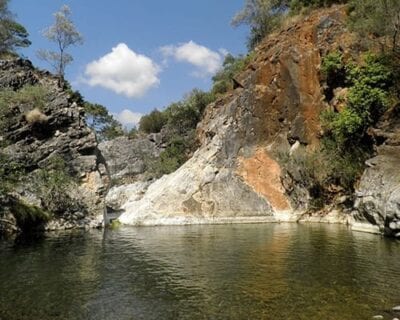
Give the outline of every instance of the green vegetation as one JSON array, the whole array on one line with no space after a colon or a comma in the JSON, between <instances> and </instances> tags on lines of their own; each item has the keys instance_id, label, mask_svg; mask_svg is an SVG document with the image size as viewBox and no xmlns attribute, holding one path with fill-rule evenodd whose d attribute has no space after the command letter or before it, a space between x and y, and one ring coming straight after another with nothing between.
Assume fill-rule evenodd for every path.
<instances>
[{"instance_id":1,"label":"green vegetation","mask_svg":"<svg viewBox=\"0 0 400 320\"><path fill-rule=\"evenodd\" d=\"M326 90L328 102L332 99L336 88L346 88L340 110L329 109L321 114L321 119L324 133L321 139L320 147L312 150L302 146L291 154L277 155L288 173L297 184L308 190L311 199L310 203L311 209L320 209L327 203L331 203L336 194L353 194L355 183L360 177L365 167L364 163L373 154L373 141L368 133L368 129L376 124L385 111L390 107L392 98L393 74L386 59L369 53L365 54L359 62L346 61L340 52L332 52L323 58L321 70L328 89Z\"/></svg>"},{"instance_id":2,"label":"green vegetation","mask_svg":"<svg viewBox=\"0 0 400 320\"><path fill-rule=\"evenodd\" d=\"M397 0L380 0L376 1L372 0L352 0L349 5L350 19L350 25L354 31L356 31L360 34L360 38L365 40L366 39L378 43L383 50L389 48L398 55L400 54L399 37L400 39L400 2Z\"/></svg>"},{"instance_id":3,"label":"green vegetation","mask_svg":"<svg viewBox=\"0 0 400 320\"><path fill-rule=\"evenodd\" d=\"M353 63L343 64L342 58L338 59L338 53L332 53L325 58L323 64L331 67L322 69L327 73L328 80L344 70L346 83L349 89L347 99L346 107L342 112L328 111L322 115L323 124L326 131L326 135L335 141L339 149L345 150L348 147L365 140L367 129L378 121L380 117L387 109L389 105L389 90L393 83L393 77L390 68L385 65L383 59L371 54L366 55L363 62L359 65ZM332 61L333 57L337 61L342 61L335 65L325 61ZM336 80L331 80L330 83L336 83Z\"/></svg>"},{"instance_id":4,"label":"green vegetation","mask_svg":"<svg viewBox=\"0 0 400 320\"><path fill-rule=\"evenodd\" d=\"M33 85L27 85L17 91L14 91L10 89L4 89L0 91L0 108L2 109L6 108L10 105L16 105L14 104L25 105L29 105L35 108L43 109L44 108L49 96L49 90L45 86L39 85L31 86Z\"/></svg>"},{"instance_id":5,"label":"green vegetation","mask_svg":"<svg viewBox=\"0 0 400 320\"><path fill-rule=\"evenodd\" d=\"M167 146L158 159L146 159L150 175L156 177L173 172L181 166L188 158L197 146L195 139L195 130L198 123L202 118L203 113L207 105L215 100L214 94L205 92L195 89L190 93L181 101L172 104L162 111L154 110L149 114L142 117L139 124L139 132L150 133L157 133L162 131L163 137Z\"/></svg>"},{"instance_id":6,"label":"green vegetation","mask_svg":"<svg viewBox=\"0 0 400 320\"><path fill-rule=\"evenodd\" d=\"M156 133L160 132L163 127L166 123L166 120L164 115L165 114L160 111L156 109L155 109L147 115L143 116L140 120L139 125L139 130L146 133Z\"/></svg>"},{"instance_id":7,"label":"green vegetation","mask_svg":"<svg viewBox=\"0 0 400 320\"><path fill-rule=\"evenodd\" d=\"M29 34L25 28L20 24L15 21L13 15L8 8L9 0L0 0L0 53L3 57L5 53L15 52L19 48L24 47L28 47L31 43L28 39Z\"/></svg>"},{"instance_id":8,"label":"green vegetation","mask_svg":"<svg viewBox=\"0 0 400 320\"><path fill-rule=\"evenodd\" d=\"M44 209L55 214L62 213L67 209L72 211L79 206L71 197L69 193L71 186L76 184L76 181L72 178L64 160L59 156L56 155L50 159L49 163L47 163L45 168L36 170L29 178L32 183L29 183L31 190L29 190L41 200Z\"/></svg>"},{"instance_id":9,"label":"green vegetation","mask_svg":"<svg viewBox=\"0 0 400 320\"><path fill-rule=\"evenodd\" d=\"M241 72L245 69L252 59L254 54L243 56L234 57L228 53L222 66L224 67L213 77L213 84L212 88L209 92L205 92L195 89L184 97L181 101L173 103L161 111L156 109L141 118L138 130L133 130L132 134L133 138L142 132L147 134L152 133L162 133L163 141L166 145L166 149L161 154L159 159L144 159L148 166L148 171L152 177L156 177L173 172L177 169L188 159L198 146L195 139L195 131L198 123L202 120L204 111L206 107L217 99L217 97L233 89L233 79Z\"/></svg>"},{"instance_id":10,"label":"green vegetation","mask_svg":"<svg viewBox=\"0 0 400 320\"><path fill-rule=\"evenodd\" d=\"M89 126L95 131L99 140L107 140L115 138L124 134L121 124L108 112L108 110L103 105L90 103L91 102L84 102L84 108L86 121Z\"/></svg>"},{"instance_id":11,"label":"green vegetation","mask_svg":"<svg viewBox=\"0 0 400 320\"><path fill-rule=\"evenodd\" d=\"M32 111L37 109L36 115L38 115L40 111L44 109L46 102L49 97L49 92L47 88L43 86L39 85L33 86L29 85L24 87L17 91L14 91L10 89L4 89L0 90L0 135L6 133L16 122L18 120L15 115L16 115L14 108L20 106L24 106L26 110ZM40 119L44 119L45 115L41 114ZM37 116L36 119L39 119Z\"/></svg>"},{"instance_id":12,"label":"green vegetation","mask_svg":"<svg viewBox=\"0 0 400 320\"><path fill-rule=\"evenodd\" d=\"M152 177L161 177L162 175L171 173L177 170L181 165L185 163L188 158L188 154L187 154L192 147L193 146L189 145L187 140L193 140L191 139L186 139L178 137L174 137L169 143L169 144L165 150L161 152L159 158L149 162L148 171Z\"/></svg>"},{"instance_id":13,"label":"green vegetation","mask_svg":"<svg viewBox=\"0 0 400 320\"><path fill-rule=\"evenodd\" d=\"M52 215L48 212L36 206L30 205L22 201L13 199L10 210L13 214L16 220L18 227L24 232L35 230L40 227L51 219Z\"/></svg>"},{"instance_id":14,"label":"green vegetation","mask_svg":"<svg viewBox=\"0 0 400 320\"><path fill-rule=\"evenodd\" d=\"M328 6L337 3L346 3L348 0L246 0L243 9L235 15L235 16L232 20L232 25L237 26L243 24L250 26L250 34L248 40L248 48L251 50L255 48L263 39L267 35L279 28L284 20L289 16L300 12L303 8Z\"/></svg>"},{"instance_id":15,"label":"green vegetation","mask_svg":"<svg viewBox=\"0 0 400 320\"><path fill-rule=\"evenodd\" d=\"M79 91L73 91L70 85L66 80L65 85L70 96L70 101L76 103L84 108L85 115L85 119L88 126L96 132L96 136L100 141L113 139L124 134L122 126L109 112L107 108L101 104L93 103L86 101Z\"/></svg>"},{"instance_id":16,"label":"green vegetation","mask_svg":"<svg viewBox=\"0 0 400 320\"><path fill-rule=\"evenodd\" d=\"M213 86L211 91L214 95L221 94L225 93L233 89L233 83L232 79L245 69L250 62L254 56L254 53L251 53L246 56L241 56L235 57L230 54L226 55L223 65L223 68L212 78L213 82Z\"/></svg>"},{"instance_id":17,"label":"green vegetation","mask_svg":"<svg viewBox=\"0 0 400 320\"><path fill-rule=\"evenodd\" d=\"M83 37L78 31L70 18L71 12L70 8L65 4L59 11L54 14L55 20L54 24L46 29L43 34L48 40L55 43L58 51L40 50L38 52L38 56L43 60L48 62L53 68L55 72L60 79L60 87L64 86L65 67L73 61L73 56L66 52L69 47L83 43Z\"/></svg>"},{"instance_id":18,"label":"green vegetation","mask_svg":"<svg viewBox=\"0 0 400 320\"><path fill-rule=\"evenodd\" d=\"M13 160L10 156L0 152L0 199L5 197L8 193L12 191L17 184L19 180L22 177L24 170L21 164Z\"/></svg>"}]
</instances>

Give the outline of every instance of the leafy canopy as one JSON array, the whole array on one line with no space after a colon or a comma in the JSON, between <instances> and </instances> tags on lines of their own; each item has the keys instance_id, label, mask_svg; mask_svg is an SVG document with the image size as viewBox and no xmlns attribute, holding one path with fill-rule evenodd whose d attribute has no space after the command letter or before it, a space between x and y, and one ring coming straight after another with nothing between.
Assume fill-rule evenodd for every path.
<instances>
[{"instance_id":1,"label":"leafy canopy","mask_svg":"<svg viewBox=\"0 0 400 320\"><path fill-rule=\"evenodd\" d=\"M20 24L15 21L13 14L9 11L8 6L9 0L0 0L0 53L4 53L15 52L19 48L24 47L28 47L31 43L28 38L29 35L26 29Z\"/></svg>"},{"instance_id":2,"label":"leafy canopy","mask_svg":"<svg viewBox=\"0 0 400 320\"><path fill-rule=\"evenodd\" d=\"M71 19L71 9L65 4L60 10L54 14L55 18L55 23L43 31L43 35L50 41L55 43L58 49L57 51L41 50L38 51L38 57L50 63L59 77L63 79L65 72L65 67L73 61L73 57L65 51L71 46L81 44L83 43L83 37L76 28Z\"/></svg>"}]
</instances>

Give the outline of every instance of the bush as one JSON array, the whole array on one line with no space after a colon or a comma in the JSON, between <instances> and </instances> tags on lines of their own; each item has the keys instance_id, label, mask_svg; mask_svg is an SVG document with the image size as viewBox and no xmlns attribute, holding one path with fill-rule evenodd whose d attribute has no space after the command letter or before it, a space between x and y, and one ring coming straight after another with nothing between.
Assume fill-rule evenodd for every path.
<instances>
[{"instance_id":1,"label":"bush","mask_svg":"<svg viewBox=\"0 0 400 320\"><path fill-rule=\"evenodd\" d=\"M71 198L70 194L70 190L76 186L76 181L71 176L67 169L65 161L59 156L54 156L47 164L45 169L37 169L29 178L31 192L35 194L41 201L45 210L56 214L63 213L67 210L74 211L74 208L79 206L74 199Z\"/></svg>"},{"instance_id":2,"label":"bush","mask_svg":"<svg viewBox=\"0 0 400 320\"><path fill-rule=\"evenodd\" d=\"M19 181L22 176L23 176L24 172L23 166L19 163L15 161L9 156L1 152L0 153L0 198L5 196L15 188Z\"/></svg>"},{"instance_id":3,"label":"bush","mask_svg":"<svg viewBox=\"0 0 400 320\"><path fill-rule=\"evenodd\" d=\"M82 104L85 112L85 119L89 127L93 129L96 133L99 140L110 140L122 135L123 135L123 131L122 126L109 112L106 107L102 105L85 101L84 100L80 93L76 91L71 94L71 100L77 103Z\"/></svg>"},{"instance_id":4,"label":"bush","mask_svg":"<svg viewBox=\"0 0 400 320\"><path fill-rule=\"evenodd\" d=\"M283 21L292 14L295 14L299 12L304 8L329 6L335 3L346 3L348 0L264 0L246 0L243 9L236 14L232 20L232 24L235 26L243 24L247 24L250 28L250 32L247 45L250 50L254 49L264 38L264 37L280 27Z\"/></svg>"},{"instance_id":5,"label":"bush","mask_svg":"<svg viewBox=\"0 0 400 320\"><path fill-rule=\"evenodd\" d=\"M150 114L142 116L139 123L139 130L146 133L157 133L161 131L162 127L166 124L166 120L163 113L156 109L154 109Z\"/></svg>"},{"instance_id":6,"label":"bush","mask_svg":"<svg viewBox=\"0 0 400 320\"><path fill-rule=\"evenodd\" d=\"M0 91L0 134L6 132L17 120L16 115L18 115L21 109L15 110L22 105L33 109L32 117L31 120L44 120L44 118L38 114L39 110L44 109L49 97L49 90L43 86L39 85L34 86L28 85L17 91L14 91L10 89L4 89ZM34 111L34 108L38 110Z\"/></svg>"},{"instance_id":7,"label":"bush","mask_svg":"<svg viewBox=\"0 0 400 320\"><path fill-rule=\"evenodd\" d=\"M338 56L332 55L326 61L324 69L327 73L327 83L336 83L335 78L339 69L345 71L346 83L350 86L348 92L346 108L341 113L329 112L322 113L322 124L325 129L337 143L339 149L344 150L350 145L359 143L364 137L369 126L376 124L380 117L387 109L389 105L389 90L393 83L391 70L387 67L382 59L371 54L367 54L362 64L349 63L344 66Z\"/></svg>"},{"instance_id":8,"label":"bush","mask_svg":"<svg viewBox=\"0 0 400 320\"><path fill-rule=\"evenodd\" d=\"M12 204L10 209L16 220L17 225L23 232L32 231L37 229L43 226L43 224L47 222L51 219L52 215L48 212L38 207L27 204L22 201L13 199Z\"/></svg>"},{"instance_id":9,"label":"bush","mask_svg":"<svg viewBox=\"0 0 400 320\"><path fill-rule=\"evenodd\" d=\"M25 114L25 118L28 123L32 125L35 124L42 124L47 122L48 121L48 117L44 114L37 108L34 108L34 109L30 111Z\"/></svg>"},{"instance_id":10,"label":"bush","mask_svg":"<svg viewBox=\"0 0 400 320\"><path fill-rule=\"evenodd\" d=\"M222 69L212 78L213 81L212 94L216 95L225 93L233 89L233 81L232 79L245 69L250 62L254 56L254 53L245 56L241 56L235 57L229 54L225 58Z\"/></svg>"},{"instance_id":11,"label":"bush","mask_svg":"<svg viewBox=\"0 0 400 320\"><path fill-rule=\"evenodd\" d=\"M359 33L363 40L371 41L379 44L381 48L387 51L392 51L395 55L400 55L400 47L399 43L400 35L400 25L399 21L400 3L398 0L377 1L373 0L350 0L350 15L349 24L351 29Z\"/></svg>"},{"instance_id":12,"label":"bush","mask_svg":"<svg viewBox=\"0 0 400 320\"><path fill-rule=\"evenodd\" d=\"M170 143L166 149L162 152L157 160L151 163L148 171L152 177L158 178L165 174L171 173L177 170L180 166L186 162L187 158L186 153L188 149L188 146L183 138L175 137Z\"/></svg>"}]
</instances>

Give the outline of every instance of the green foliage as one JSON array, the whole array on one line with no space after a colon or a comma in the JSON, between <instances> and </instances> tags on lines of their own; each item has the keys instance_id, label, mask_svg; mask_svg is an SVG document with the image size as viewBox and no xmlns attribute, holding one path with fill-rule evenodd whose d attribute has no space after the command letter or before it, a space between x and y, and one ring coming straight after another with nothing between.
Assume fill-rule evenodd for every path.
<instances>
[{"instance_id":1,"label":"green foliage","mask_svg":"<svg viewBox=\"0 0 400 320\"><path fill-rule=\"evenodd\" d=\"M96 133L99 140L109 140L117 137L123 135L123 130L121 125L108 111L103 105L90 103L91 102L85 102L83 103L85 114L85 118L87 123Z\"/></svg>"},{"instance_id":2,"label":"green foliage","mask_svg":"<svg viewBox=\"0 0 400 320\"><path fill-rule=\"evenodd\" d=\"M202 116L204 110L207 105L215 100L213 93L207 93L197 89L195 89L190 93L181 101L172 104L162 111L155 109L149 114L142 117L139 123L139 131L147 133L159 133L164 127L170 137L176 135L184 135L189 131L195 129Z\"/></svg>"},{"instance_id":3,"label":"green foliage","mask_svg":"<svg viewBox=\"0 0 400 320\"><path fill-rule=\"evenodd\" d=\"M400 35L400 2L397 0L362 0L350 0L350 17L349 22L350 26L353 30L358 32L363 39L367 39L378 42L383 49L390 48L395 52L400 53L399 39Z\"/></svg>"},{"instance_id":4,"label":"green foliage","mask_svg":"<svg viewBox=\"0 0 400 320\"><path fill-rule=\"evenodd\" d=\"M246 0L243 9L236 14L232 20L232 25L237 26L243 24L249 25L250 29L250 34L248 40L248 47L251 51L262 41L264 37L280 27L281 24L287 16L300 12L302 8L309 7L317 7L328 6L337 3L346 3L348 0Z\"/></svg>"},{"instance_id":5,"label":"green foliage","mask_svg":"<svg viewBox=\"0 0 400 320\"><path fill-rule=\"evenodd\" d=\"M28 39L29 34L25 28L20 24L15 21L13 16L8 8L9 0L0 0L0 53L15 52L16 48L27 47L32 43Z\"/></svg>"},{"instance_id":6,"label":"green foliage","mask_svg":"<svg viewBox=\"0 0 400 320\"><path fill-rule=\"evenodd\" d=\"M185 139L178 137L174 137L170 142L168 146L160 155L158 159L150 163L149 170L150 175L157 178L162 176L162 175L171 173L178 169L182 164L186 162L187 158L186 152L190 146L187 145L187 141Z\"/></svg>"},{"instance_id":7,"label":"green foliage","mask_svg":"<svg viewBox=\"0 0 400 320\"><path fill-rule=\"evenodd\" d=\"M43 109L48 101L49 95L49 90L45 86L39 85L28 85L23 87L19 91L14 91L10 89L4 89L0 91L0 108L5 109L11 105L28 105L34 108Z\"/></svg>"},{"instance_id":8,"label":"green foliage","mask_svg":"<svg viewBox=\"0 0 400 320\"><path fill-rule=\"evenodd\" d=\"M310 202L310 210L318 210L331 201L333 196L332 191L339 190L351 195L354 191L355 182L359 179L364 169L364 162L371 156L371 150L369 146L355 145L350 149L344 150L338 150L336 141L328 137L323 137L320 148L312 150L301 147L295 151L292 155L286 153L278 155L279 161L295 182L297 185L301 186L307 190L311 198Z\"/></svg>"},{"instance_id":9,"label":"green foliage","mask_svg":"<svg viewBox=\"0 0 400 320\"><path fill-rule=\"evenodd\" d=\"M345 66L345 71L346 81L349 86L346 108L341 113L328 112L322 113L322 122L327 132L330 133L340 149L345 149L349 146L362 140L364 137L369 126L373 125L378 121L380 116L386 111L389 105L389 89L393 83L392 78L392 73L383 60L378 57L367 53L362 64L358 65L350 63ZM328 81L332 77L336 77L338 68L343 71L342 62L338 63L339 59L329 59L333 63L326 63L327 67L328 83L336 83L335 79Z\"/></svg>"},{"instance_id":10,"label":"green foliage","mask_svg":"<svg viewBox=\"0 0 400 320\"><path fill-rule=\"evenodd\" d=\"M17 121L16 114L20 114L14 109L23 105L27 109L31 110L36 108L40 110L44 108L48 100L50 95L49 91L46 87L39 85L32 86L28 85L17 91L14 91L10 89L4 89L0 90L0 135L8 131Z\"/></svg>"},{"instance_id":11,"label":"green foliage","mask_svg":"<svg viewBox=\"0 0 400 320\"><path fill-rule=\"evenodd\" d=\"M343 57L341 53L337 51L334 51L325 56L322 60L321 68L321 72L328 78L332 77L336 77L339 73L343 72L345 68L343 61Z\"/></svg>"},{"instance_id":12,"label":"green foliage","mask_svg":"<svg viewBox=\"0 0 400 320\"><path fill-rule=\"evenodd\" d=\"M19 180L24 174L24 170L23 166L19 163L13 160L10 156L0 152L0 198L5 196L14 189L17 184Z\"/></svg>"},{"instance_id":13,"label":"green foliage","mask_svg":"<svg viewBox=\"0 0 400 320\"><path fill-rule=\"evenodd\" d=\"M86 101L79 91L73 91L70 85L66 80L65 84L66 90L69 95L69 100L72 104L74 102L78 105L83 106L85 114L85 119L88 126L96 132L97 137L100 141L113 139L124 134L121 123L118 122L108 110L105 106L99 104L93 103Z\"/></svg>"},{"instance_id":14,"label":"green foliage","mask_svg":"<svg viewBox=\"0 0 400 320\"><path fill-rule=\"evenodd\" d=\"M72 210L79 205L70 196L69 191L77 183L71 176L64 160L59 156L55 156L50 159L49 163L47 163L46 168L37 170L29 177L32 190L30 191L40 198L44 208L48 211L57 214L62 213L67 209Z\"/></svg>"},{"instance_id":15,"label":"green foliage","mask_svg":"<svg viewBox=\"0 0 400 320\"><path fill-rule=\"evenodd\" d=\"M233 84L232 79L245 69L250 62L254 55L254 52L246 56L241 56L235 57L230 54L226 56L223 64L223 68L212 78L213 82L213 86L211 91L214 95L221 94L225 93L233 89Z\"/></svg>"},{"instance_id":16,"label":"green foliage","mask_svg":"<svg viewBox=\"0 0 400 320\"><path fill-rule=\"evenodd\" d=\"M12 205L10 209L14 216L16 220L18 226L21 230L25 232L34 230L42 226L46 222L47 222L51 219L52 215L48 212L38 207L27 204L22 201L18 200L13 200Z\"/></svg>"},{"instance_id":17,"label":"green foliage","mask_svg":"<svg viewBox=\"0 0 400 320\"><path fill-rule=\"evenodd\" d=\"M68 53L66 51L69 47L83 43L83 38L76 28L71 19L71 9L65 4L59 11L54 14L55 20L54 24L46 29L43 34L48 40L55 43L57 47L57 51L41 50L38 51L38 57L47 62L53 67L55 72L60 78L60 84L62 88L64 84L63 80L66 66L73 61L73 57Z\"/></svg>"},{"instance_id":18,"label":"green foliage","mask_svg":"<svg viewBox=\"0 0 400 320\"><path fill-rule=\"evenodd\" d=\"M191 153L197 146L195 139L195 130L199 122L202 118L206 106L215 100L215 94L195 89L188 94L181 101L173 103L162 111L154 110L149 114L142 117L139 123L139 132L150 133L157 133L162 130L163 141L167 146L158 159L144 159L148 166L147 171L151 177L160 177L161 175L171 173L180 167L188 158ZM139 133L134 130L133 135L135 136Z\"/></svg>"},{"instance_id":19,"label":"green foliage","mask_svg":"<svg viewBox=\"0 0 400 320\"><path fill-rule=\"evenodd\" d=\"M146 133L157 133L161 131L162 127L166 124L166 120L164 114L160 111L156 109L154 109L150 114L142 116L139 123L139 130Z\"/></svg>"}]
</instances>

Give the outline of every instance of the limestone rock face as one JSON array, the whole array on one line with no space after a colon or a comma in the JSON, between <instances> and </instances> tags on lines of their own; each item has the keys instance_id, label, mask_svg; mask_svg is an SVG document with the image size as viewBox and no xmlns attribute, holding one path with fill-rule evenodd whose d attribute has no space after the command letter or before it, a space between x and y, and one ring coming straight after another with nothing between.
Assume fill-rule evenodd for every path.
<instances>
[{"instance_id":1,"label":"limestone rock face","mask_svg":"<svg viewBox=\"0 0 400 320\"><path fill-rule=\"evenodd\" d=\"M355 203L356 212L355 217L358 222L371 224L377 226L386 235L400 237L400 154L400 115L395 111L387 114L385 119L380 122L377 129L373 130L376 140L382 144L377 147L377 156L367 161L367 167L361 179L356 195L357 199Z\"/></svg>"},{"instance_id":2,"label":"limestone rock face","mask_svg":"<svg viewBox=\"0 0 400 320\"><path fill-rule=\"evenodd\" d=\"M321 62L321 54L338 47L338 43L345 44L345 40L341 38L345 30L343 7L335 7L313 14L307 19L271 36L256 49L256 56L247 69L236 79L241 85L231 92L207 107L203 121L199 124L197 132L200 146L191 159L175 172L162 178L151 184L142 196L133 195L120 207L124 212L119 219L122 223L131 224L202 223L225 221L256 221L297 220L297 213L307 208L307 196L302 200L306 203L300 206L290 194L294 186L282 184L282 171L277 159L278 152L289 152L292 145L299 144L311 146L317 144L320 131L319 115L323 107L323 90L320 85L319 67Z\"/></svg>"},{"instance_id":3,"label":"limestone rock face","mask_svg":"<svg viewBox=\"0 0 400 320\"><path fill-rule=\"evenodd\" d=\"M6 128L3 139L7 141L7 146L1 151L9 155L11 159L23 163L26 171L26 185L31 184L30 175L37 170L45 168L54 156L60 157L65 163L69 175L77 182L74 187L67 191L73 202L74 206L64 208L55 215L45 229L64 229L102 226L105 206L104 200L108 187L109 180L105 161L98 148L95 134L85 123L83 111L81 107L71 101L69 93L59 88L57 84L57 79L49 73L35 69L29 61L20 59L9 61L0 61L0 88L18 90L27 85L43 85L48 91L49 95L44 106L40 110L45 120L40 123L30 123L25 115L33 108L31 104L13 105L14 121L11 127ZM22 199L25 203L39 206L43 205L22 185L14 192L15 196Z\"/></svg>"},{"instance_id":4,"label":"limestone rock face","mask_svg":"<svg viewBox=\"0 0 400 320\"><path fill-rule=\"evenodd\" d=\"M157 158L163 149L162 142L160 134L151 134L151 135L130 139L125 136L118 137L112 140L104 141L99 144L99 148L107 163L111 178L124 182L129 182L129 180L141 180L146 170L146 163L148 159Z\"/></svg>"}]
</instances>

